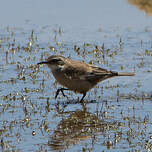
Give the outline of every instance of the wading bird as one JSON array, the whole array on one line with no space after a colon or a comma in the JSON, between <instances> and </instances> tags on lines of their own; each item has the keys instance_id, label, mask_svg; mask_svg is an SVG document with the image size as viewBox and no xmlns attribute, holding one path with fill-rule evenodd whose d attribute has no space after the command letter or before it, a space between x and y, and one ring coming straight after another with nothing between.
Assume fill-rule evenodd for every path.
<instances>
[{"instance_id":1,"label":"wading bird","mask_svg":"<svg viewBox=\"0 0 152 152\"><path fill-rule=\"evenodd\" d=\"M133 76L136 74L134 73L130 73L126 72L122 73L121 72L109 71L105 69L98 67L94 65L84 63L80 61L69 59L71 58L66 58L60 55L53 55L49 57L48 58L48 59L37 64L47 64L47 65L51 70L51 71L57 82L67 88L61 88L56 91L55 99L58 95L60 91L64 97L65 96L64 91L65 90L69 90L73 91L77 93L83 94L82 98L81 98L80 102L82 102L87 92L91 89L98 83L106 79L118 76Z\"/></svg>"}]
</instances>

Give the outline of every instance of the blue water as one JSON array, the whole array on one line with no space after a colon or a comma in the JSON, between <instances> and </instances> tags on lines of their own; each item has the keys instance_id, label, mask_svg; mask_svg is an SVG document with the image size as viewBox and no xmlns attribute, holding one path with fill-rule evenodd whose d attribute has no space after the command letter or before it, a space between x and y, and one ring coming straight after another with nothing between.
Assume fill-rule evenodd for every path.
<instances>
[{"instance_id":1,"label":"blue water","mask_svg":"<svg viewBox=\"0 0 152 152\"><path fill-rule=\"evenodd\" d=\"M145 12L140 10L136 7L130 4L128 4L127 0L108 1L104 0L100 1L100 0L91 1L93 0L82 1L78 0L77 1L71 0L62 0L64 1L56 0L46 0L45 2L40 0L33 1L29 0L17 0L11 1L7 0L5 1L1 1L0 11L1 25L10 25L14 26L21 25L25 24L26 22L42 26L50 25L54 25L56 24L62 26L64 25L72 28L77 27L81 28L89 26L90 27L109 27L107 28L114 27L132 27L136 28L138 27L150 25L152 22L150 16L146 16Z\"/></svg>"},{"instance_id":2,"label":"blue water","mask_svg":"<svg viewBox=\"0 0 152 152\"><path fill-rule=\"evenodd\" d=\"M151 27L152 23L152 19L151 15L131 4L126 0L109 1L103 0L85 1L61 0L47 0L43 1L39 0L34 1L28 0L17 0L11 1L7 0L1 1L0 10L0 74L0 145L1 151L46 151L108 151L144 151L151 150L151 142L150 144L152 113L151 106L152 102L151 93L152 49L152 31ZM59 54L79 60L84 60L87 64L91 61L98 66L112 70L119 71L136 72L136 76L132 77L114 78L103 82L98 85L88 93L85 99L88 104L84 105L75 102L81 95L66 91L66 93L71 101L69 105L66 99L60 94L57 100L54 99L56 89L60 87L55 81L48 68L45 66L38 68L36 64L53 54ZM105 59L103 60L101 51L94 53L93 51L97 45L100 49L104 45L105 50ZM74 46L79 47L80 51L74 51Z\"/></svg>"}]
</instances>

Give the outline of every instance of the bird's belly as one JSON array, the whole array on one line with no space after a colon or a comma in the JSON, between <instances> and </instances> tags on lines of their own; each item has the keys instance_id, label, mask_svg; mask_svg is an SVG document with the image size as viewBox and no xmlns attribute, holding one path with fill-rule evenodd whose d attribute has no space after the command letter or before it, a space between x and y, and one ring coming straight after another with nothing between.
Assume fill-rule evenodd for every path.
<instances>
[{"instance_id":1,"label":"bird's belly","mask_svg":"<svg viewBox=\"0 0 152 152\"><path fill-rule=\"evenodd\" d=\"M66 77L63 75L55 75L54 73L54 76L58 83L59 83L65 87L66 87L70 90L74 91L75 92L81 93L85 93L93 87L92 84L87 81L81 80L70 79Z\"/></svg>"}]
</instances>

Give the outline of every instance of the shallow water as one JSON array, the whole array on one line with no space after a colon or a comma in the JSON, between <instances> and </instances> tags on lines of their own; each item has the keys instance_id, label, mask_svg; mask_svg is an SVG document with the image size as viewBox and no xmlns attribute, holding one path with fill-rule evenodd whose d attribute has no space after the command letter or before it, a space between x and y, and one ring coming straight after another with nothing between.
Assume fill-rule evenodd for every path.
<instances>
[{"instance_id":1,"label":"shallow water","mask_svg":"<svg viewBox=\"0 0 152 152\"><path fill-rule=\"evenodd\" d=\"M152 71L152 30L151 26L152 20L150 12L142 8L141 11L139 5L130 1L97 1L44 1L21 1L16 0L12 2L6 1L0 7L0 16L1 20L0 35L0 50L1 54L0 59L0 135L0 143L1 151L102 151L152 151L152 116L152 112L151 108L152 100L151 81ZM99 84L86 95L84 104L77 103L77 99L82 96L65 90L65 94L69 96L70 104L60 93L56 101L54 98L56 90L60 87L55 81L49 70L46 66L36 66L38 62L45 60L48 56L53 54L61 54L64 56L94 64L106 69L124 72L136 72L136 76L132 77L122 77L109 79ZM2 12L5 10L7 5L6 17L2 16Z\"/></svg>"}]
</instances>

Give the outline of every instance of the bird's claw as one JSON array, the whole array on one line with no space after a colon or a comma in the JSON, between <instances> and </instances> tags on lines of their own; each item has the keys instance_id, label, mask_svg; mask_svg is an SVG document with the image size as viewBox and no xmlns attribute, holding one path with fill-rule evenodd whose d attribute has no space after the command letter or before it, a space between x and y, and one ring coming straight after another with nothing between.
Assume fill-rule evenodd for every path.
<instances>
[{"instance_id":1,"label":"bird's claw","mask_svg":"<svg viewBox=\"0 0 152 152\"><path fill-rule=\"evenodd\" d=\"M69 97L64 94L64 90L69 90L65 88L61 88L56 91L55 99L56 99L60 92L60 90L63 96L68 98Z\"/></svg>"}]
</instances>

